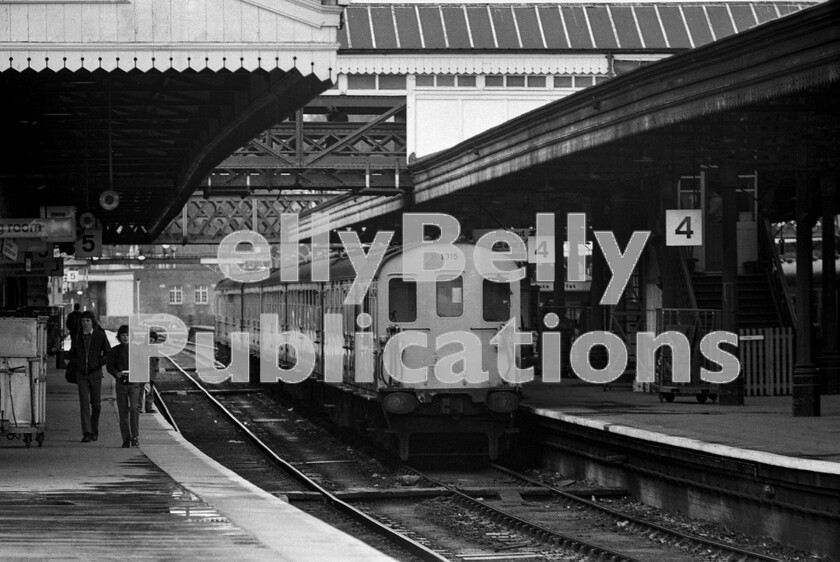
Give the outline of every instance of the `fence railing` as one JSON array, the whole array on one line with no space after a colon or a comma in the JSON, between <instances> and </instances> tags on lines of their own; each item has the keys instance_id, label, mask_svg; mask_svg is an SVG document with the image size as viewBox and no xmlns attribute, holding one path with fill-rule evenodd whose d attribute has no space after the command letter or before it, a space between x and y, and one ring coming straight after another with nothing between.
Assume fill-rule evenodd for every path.
<instances>
[{"instance_id":1,"label":"fence railing","mask_svg":"<svg viewBox=\"0 0 840 562\"><path fill-rule=\"evenodd\" d=\"M739 353L746 396L771 396L788 395L792 394L795 344L795 334L793 328L780 328L740 329Z\"/></svg>"}]
</instances>

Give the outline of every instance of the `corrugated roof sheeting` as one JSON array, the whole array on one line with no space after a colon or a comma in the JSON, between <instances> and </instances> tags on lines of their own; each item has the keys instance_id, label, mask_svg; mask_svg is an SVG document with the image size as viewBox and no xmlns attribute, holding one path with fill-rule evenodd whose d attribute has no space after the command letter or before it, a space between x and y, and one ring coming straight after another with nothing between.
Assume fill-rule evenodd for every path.
<instances>
[{"instance_id":1,"label":"corrugated roof sheeting","mask_svg":"<svg viewBox=\"0 0 840 562\"><path fill-rule=\"evenodd\" d=\"M354 4L348 7L344 26L338 35L342 49L379 50L638 50L694 48L811 6L817 2L775 2L757 3L741 2L711 3L641 2L637 4L516 4L470 4L412 5Z\"/></svg>"}]
</instances>

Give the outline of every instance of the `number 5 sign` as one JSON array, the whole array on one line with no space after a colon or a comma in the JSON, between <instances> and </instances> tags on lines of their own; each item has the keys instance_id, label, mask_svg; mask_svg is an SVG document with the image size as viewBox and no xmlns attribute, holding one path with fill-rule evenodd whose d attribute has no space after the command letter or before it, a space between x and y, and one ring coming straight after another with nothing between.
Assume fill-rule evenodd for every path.
<instances>
[{"instance_id":1,"label":"number 5 sign","mask_svg":"<svg viewBox=\"0 0 840 562\"><path fill-rule=\"evenodd\" d=\"M703 246L703 224L702 211L698 209L680 209L676 210L666 210L666 246Z\"/></svg>"},{"instance_id":2,"label":"number 5 sign","mask_svg":"<svg viewBox=\"0 0 840 562\"><path fill-rule=\"evenodd\" d=\"M102 230L85 230L75 244L75 257L79 258L96 257L101 257L102 253Z\"/></svg>"}]
</instances>

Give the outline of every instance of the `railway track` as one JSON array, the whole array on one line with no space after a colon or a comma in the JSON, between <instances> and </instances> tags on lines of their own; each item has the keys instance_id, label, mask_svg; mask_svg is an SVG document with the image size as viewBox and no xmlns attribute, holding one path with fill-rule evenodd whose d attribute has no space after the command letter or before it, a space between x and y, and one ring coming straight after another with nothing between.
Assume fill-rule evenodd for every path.
<instances>
[{"instance_id":1,"label":"railway track","mask_svg":"<svg viewBox=\"0 0 840 562\"><path fill-rule=\"evenodd\" d=\"M694 551L704 551L717 557L732 560L772 562L779 559L759 553L691 534L671 528L630 515L596 502L587 500L578 494L570 493L531 478L502 465L492 464L493 469L513 479L522 485L542 487L555 496L569 503L583 508L614 524L640 534L658 539L663 539L672 544L679 545Z\"/></svg>"},{"instance_id":2,"label":"railway track","mask_svg":"<svg viewBox=\"0 0 840 562\"><path fill-rule=\"evenodd\" d=\"M457 485L450 482L464 475L443 472L438 474L409 469L420 478L451 491L450 501L491 521L503 522L505 526L517 530L513 540L522 542L521 547L534 547L534 542L574 549L590 559L613 560L705 560L778 561L776 558L690 534L623 513L582 497L580 493L571 493L533 479L501 465L493 464L486 470L473 473L466 479L461 478ZM503 491L497 500L479 499L463 491L468 488L489 490L495 488ZM524 498L537 495L536 490L543 490L555 500L549 503L528 501Z\"/></svg>"},{"instance_id":3,"label":"railway track","mask_svg":"<svg viewBox=\"0 0 840 562\"><path fill-rule=\"evenodd\" d=\"M400 466L389 468L361 461L346 443L328 444L321 436L286 436L286 445L279 445L275 439L290 422L278 413L279 406L260 389L242 385L214 385L208 390L189 374L188 357L182 357L181 377L190 384L158 383L163 395L161 405L170 417L178 413L168 412L173 401L182 412L186 407L194 416L211 416L197 411L205 408L224 413L233 430L222 430L216 420L192 431L190 438L198 446L246 478L270 492L284 496L306 511L321 511L324 504L378 536L386 543L398 544L392 556L406 560L668 560L775 560L769 557L695 537L634 518L497 465L482 472L456 473L440 477ZM253 444L254 451L247 453L245 440ZM403 487L393 487L393 482L403 482ZM329 520L329 515L314 513ZM348 454L336 453L347 448Z\"/></svg>"},{"instance_id":4,"label":"railway track","mask_svg":"<svg viewBox=\"0 0 840 562\"><path fill-rule=\"evenodd\" d=\"M188 397L195 391L205 399L204 410L209 406L229 424L234 434L226 439L228 454L220 454L216 446L215 457L224 456L224 464L241 475L270 492L283 496L295 493L314 494L333 511L382 539L373 542L372 546L404 559L428 561L443 561L448 560L426 546L363 512L346 501L340 499L322 484L317 473L292 463L275 451L273 447L263 441L250 426L271 421L264 418L250 418L243 412L251 407L240 399L244 396L261 394L259 389L244 387L223 392L209 390L184 368L175 361L169 360L188 383L189 388L172 388L174 384L159 381L158 395L164 415L177 424L174 408L170 407L175 396ZM317 506L313 514L321 518L334 519ZM218 439L218 421L209 414L206 419L213 419L213 435ZM191 411L203 407L189 399ZM231 434L230 429L221 429L222 434ZM231 445L244 445L243 440L247 441L248 448ZM205 443L203 449L214 449Z\"/></svg>"}]
</instances>

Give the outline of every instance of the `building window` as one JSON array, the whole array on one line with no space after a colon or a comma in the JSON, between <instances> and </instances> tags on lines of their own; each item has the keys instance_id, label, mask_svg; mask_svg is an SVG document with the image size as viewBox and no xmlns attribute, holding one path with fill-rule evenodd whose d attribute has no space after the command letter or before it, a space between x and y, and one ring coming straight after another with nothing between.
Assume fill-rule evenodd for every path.
<instances>
[{"instance_id":1,"label":"building window","mask_svg":"<svg viewBox=\"0 0 840 562\"><path fill-rule=\"evenodd\" d=\"M435 75L422 74L424 75L417 75L415 79L415 86L420 87L434 87L435 83Z\"/></svg>"},{"instance_id":2,"label":"building window","mask_svg":"<svg viewBox=\"0 0 840 562\"><path fill-rule=\"evenodd\" d=\"M406 75L396 74L392 75L388 74L379 75L367 74L349 74L347 77L347 88L351 90L406 90Z\"/></svg>"},{"instance_id":3,"label":"building window","mask_svg":"<svg viewBox=\"0 0 840 562\"><path fill-rule=\"evenodd\" d=\"M378 78L378 89L383 90L406 90L406 75L380 75Z\"/></svg>"},{"instance_id":4,"label":"building window","mask_svg":"<svg viewBox=\"0 0 840 562\"><path fill-rule=\"evenodd\" d=\"M476 87L476 75L457 75L457 83L459 87Z\"/></svg>"},{"instance_id":5,"label":"building window","mask_svg":"<svg viewBox=\"0 0 840 562\"><path fill-rule=\"evenodd\" d=\"M196 286L195 291L195 304L208 304L209 300L208 295L208 286Z\"/></svg>"},{"instance_id":6,"label":"building window","mask_svg":"<svg viewBox=\"0 0 840 562\"><path fill-rule=\"evenodd\" d=\"M472 88L476 87L476 75L439 74L438 75L430 74L420 74L415 76L415 87L429 87L450 88L455 87L468 88Z\"/></svg>"},{"instance_id":7,"label":"building window","mask_svg":"<svg viewBox=\"0 0 840 562\"><path fill-rule=\"evenodd\" d=\"M358 75L352 74L347 76L348 84L348 89L376 89L376 75Z\"/></svg>"},{"instance_id":8,"label":"building window","mask_svg":"<svg viewBox=\"0 0 840 562\"><path fill-rule=\"evenodd\" d=\"M169 289L169 304L173 305L177 305L182 304L183 300L183 292L181 286L171 286Z\"/></svg>"},{"instance_id":9,"label":"building window","mask_svg":"<svg viewBox=\"0 0 840 562\"><path fill-rule=\"evenodd\" d=\"M504 76L500 75L489 75L485 77L485 87L504 87Z\"/></svg>"},{"instance_id":10,"label":"building window","mask_svg":"<svg viewBox=\"0 0 840 562\"><path fill-rule=\"evenodd\" d=\"M546 76L527 76L527 87L532 88L546 88Z\"/></svg>"},{"instance_id":11,"label":"building window","mask_svg":"<svg viewBox=\"0 0 840 562\"><path fill-rule=\"evenodd\" d=\"M500 88L504 87L511 88L546 88L546 76L542 75L527 76L525 75L487 75L485 78L485 87L492 88Z\"/></svg>"},{"instance_id":12,"label":"building window","mask_svg":"<svg viewBox=\"0 0 840 562\"><path fill-rule=\"evenodd\" d=\"M455 76L448 74L442 74L436 76L436 87L455 87Z\"/></svg>"},{"instance_id":13,"label":"building window","mask_svg":"<svg viewBox=\"0 0 840 562\"><path fill-rule=\"evenodd\" d=\"M564 75L559 76L554 76L554 88L573 88L573 83L572 76Z\"/></svg>"}]
</instances>

